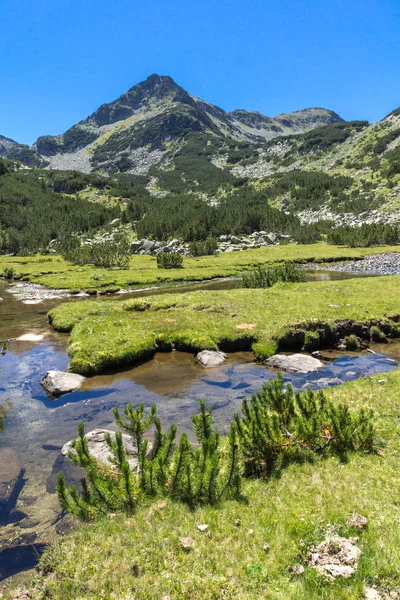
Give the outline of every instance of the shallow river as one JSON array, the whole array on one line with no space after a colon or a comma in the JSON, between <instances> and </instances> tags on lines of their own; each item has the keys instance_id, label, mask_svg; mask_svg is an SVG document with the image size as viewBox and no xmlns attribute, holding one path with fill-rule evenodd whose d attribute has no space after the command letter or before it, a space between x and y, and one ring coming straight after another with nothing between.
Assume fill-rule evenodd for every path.
<instances>
[{"instance_id":1,"label":"shallow river","mask_svg":"<svg viewBox=\"0 0 400 600\"><path fill-rule=\"evenodd\" d=\"M177 423L180 431L190 431L190 415L197 413L198 399L205 398L212 407L216 426L223 432L227 430L234 413L239 411L243 397L256 391L276 374L253 362L253 356L250 352L231 354L223 366L207 370L200 366L193 355L177 352L156 355L154 359L124 372L93 377L87 381L83 390L65 396L57 400L50 400L38 382L48 369L65 370L68 364L66 335L53 332L47 323L47 311L59 303L60 299L34 304L24 304L7 291L5 283L0 281L0 341L29 333L44 334L44 339L39 343L12 341L5 355L0 356L0 404L7 405L8 416L0 439L2 449L10 447L17 451L25 471L24 485L7 523L0 528L0 548L12 545L50 541L69 524L64 521L58 522L60 511L54 491L57 471L64 470L73 478L74 473L67 461L60 456L60 448L67 441L76 435L78 422L82 420L87 424L86 430L112 426L113 418L111 410L115 405L121 407L130 402L135 405L143 402L147 406L155 402L160 417L165 426L173 422ZM324 351L323 355L327 360L325 367L312 375L298 375L284 376L299 390L309 385L314 388L326 387L373 373L383 373L396 368L400 355L400 343L394 342L386 345L374 346L377 353L347 354ZM24 568L31 566L32 560L18 560L11 554L3 554L3 568L0 563L0 581ZM234 280L204 284L196 288L215 289L238 285ZM309 278L344 278L344 273L326 273L319 271ZM142 292L141 295L172 291L164 289ZM184 292L194 286L184 286L172 290Z\"/></svg>"}]
</instances>

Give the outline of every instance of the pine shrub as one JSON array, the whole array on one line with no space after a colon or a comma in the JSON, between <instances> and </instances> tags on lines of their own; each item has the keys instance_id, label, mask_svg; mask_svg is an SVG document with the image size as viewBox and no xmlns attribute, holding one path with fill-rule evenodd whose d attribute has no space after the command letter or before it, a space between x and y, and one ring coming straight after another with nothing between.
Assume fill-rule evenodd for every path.
<instances>
[{"instance_id":1,"label":"pine shrub","mask_svg":"<svg viewBox=\"0 0 400 600\"><path fill-rule=\"evenodd\" d=\"M91 244L83 245L70 249L62 253L63 258L72 264L79 265L92 264L97 267L109 268L114 267L127 267L130 260L130 247L128 241L123 239L115 242L101 241L95 241Z\"/></svg>"},{"instance_id":2,"label":"pine shrub","mask_svg":"<svg viewBox=\"0 0 400 600\"><path fill-rule=\"evenodd\" d=\"M283 264L285 265L269 268L263 268L259 266L253 271L248 273L245 273L242 278L242 286L245 288L269 288L279 282L299 282L304 281L305 277L304 270L290 263Z\"/></svg>"},{"instance_id":3,"label":"pine shrub","mask_svg":"<svg viewBox=\"0 0 400 600\"><path fill-rule=\"evenodd\" d=\"M182 268L183 266L183 256L178 253L162 253L157 256L157 267L161 269L165 269Z\"/></svg>"},{"instance_id":4,"label":"pine shrub","mask_svg":"<svg viewBox=\"0 0 400 600\"><path fill-rule=\"evenodd\" d=\"M82 493L78 494L74 486L67 488L63 473L58 474L57 493L61 507L82 520L89 521L111 513L119 512L133 514L141 500L146 497L170 496L193 507L203 504L217 505L223 498L240 497L241 477L239 466L239 449L236 427L233 422L227 441L222 442L218 432L212 429L212 410L200 400L200 413L192 418L198 445L193 446L184 432L176 446L176 425L172 425L168 432L164 432L156 415L156 406L152 406L148 415L144 416L144 404L134 409L131 404L124 408L122 415L114 408L115 422L131 436L137 459L137 467L133 468L129 462L121 433L117 431L114 442L109 433L104 438L110 450L109 465L100 464L90 453L82 422L78 427L79 437L72 442L74 450L67 455L75 464L86 469L86 478L81 479ZM152 445L144 436L153 425L154 432Z\"/></svg>"},{"instance_id":5,"label":"pine shrub","mask_svg":"<svg viewBox=\"0 0 400 600\"><path fill-rule=\"evenodd\" d=\"M216 238L209 236L205 240L201 241L194 241L189 244L189 249L190 255L194 257L210 255L214 254L218 248L218 242Z\"/></svg>"},{"instance_id":6,"label":"pine shrub","mask_svg":"<svg viewBox=\"0 0 400 600\"><path fill-rule=\"evenodd\" d=\"M326 398L322 391L314 392L309 389L304 393L295 393L290 385L285 388L283 377L279 375L272 383L264 386L261 391L251 396L250 401L244 400L242 406L242 416L234 415L244 461L246 475L268 477L280 471L290 463L297 462L311 461L320 456L335 453L345 457L348 451L365 450L372 450L374 441L374 428L372 422L372 412L361 409L355 413L351 413L346 405L340 404L336 406Z\"/></svg>"}]
</instances>

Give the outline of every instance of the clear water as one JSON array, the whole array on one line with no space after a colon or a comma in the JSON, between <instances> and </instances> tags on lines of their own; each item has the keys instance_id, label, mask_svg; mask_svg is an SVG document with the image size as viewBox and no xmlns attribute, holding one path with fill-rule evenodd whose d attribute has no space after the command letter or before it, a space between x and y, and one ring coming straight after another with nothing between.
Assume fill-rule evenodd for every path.
<instances>
[{"instance_id":1,"label":"clear water","mask_svg":"<svg viewBox=\"0 0 400 600\"><path fill-rule=\"evenodd\" d=\"M16 504L12 521L0 528L0 548L19 542L22 534L30 534L35 543L51 542L60 526L59 519L60 511L54 491L57 472L64 469L72 482L78 475L60 455L60 446L76 435L78 421L85 421L87 431L96 427L112 427L113 419L111 410L115 406L121 407L130 402L135 405L142 402L147 406L155 403L160 417L165 426L173 422L178 423L178 431L191 431L190 416L196 412L199 398L205 398L212 407L216 426L223 432L227 430L234 413L240 411L242 398L256 391L276 374L254 363L252 353L234 353L223 366L209 370L200 366L193 355L177 352L156 355L154 359L124 372L93 377L87 380L83 390L65 396L57 400L50 400L38 382L49 369L64 370L69 366L66 352L67 336L53 332L47 323L46 313L61 300L53 300L34 305L23 304L6 291L4 283L0 282L0 340L15 338L26 333L37 333L45 335L41 343L11 341L5 355L0 357L0 403L4 405L8 401L8 414L5 430L1 437L2 446L10 446L19 452L25 471L25 483ZM400 344L393 344L377 346L378 354L346 355L330 352L323 353L328 363L316 373L308 375L289 375L284 378L298 389L326 387L373 373L383 373L396 368L400 352ZM17 571L13 557L14 570L0 571L0 580ZM22 560L20 569L31 568L31 562Z\"/></svg>"}]
</instances>

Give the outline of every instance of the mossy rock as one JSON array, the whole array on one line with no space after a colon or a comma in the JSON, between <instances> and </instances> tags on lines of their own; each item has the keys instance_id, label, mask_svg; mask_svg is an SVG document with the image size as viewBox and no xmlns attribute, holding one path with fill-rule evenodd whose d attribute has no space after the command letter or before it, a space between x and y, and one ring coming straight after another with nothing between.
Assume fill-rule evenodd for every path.
<instances>
[{"instance_id":1,"label":"mossy rock","mask_svg":"<svg viewBox=\"0 0 400 600\"><path fill-rule=\"evenodd\" d=\"M274 355L278 352L278 344L275 340L271 340L267 342L257 342L252 345L252 349L254 353L257 360L261 362L270 357Z\"/></svg>"},{"instance_id":2,"label":"mossy rock","mask_svg":"<svg viewBox=\"0 0 400 600\"><path fill-rule=\"evenodd\" d=\"M305 351L310 352L314 351L319 349L321 345L320 342L320 335L319 331L307 331L305 334L304 346L303 346Z\"/></svg>"},{"instance_id":3,"label":"mossy rock","mask_svg":"<svg viewBox=\"0 0 400 600\"><path fill-rule=\"evenodd\" d=\"M345 344L346 350L352 351L356 351L360 349L361 347L360 341L358 337L356 335L352 334L352 335L346 337L344 341L345 341Z\"/></svg>"},{"instance_id":4,"label":"mossy rock","mask_svg":"<svg viewBox=\"0 0 400 600\"><path fill-rule=\"evenodd\" d=\"M372 326L370 329L370 338L372 342L381 343L387 343L387 340L385 335L382 331L378 326Z\"/></svg>"}]
</instances>

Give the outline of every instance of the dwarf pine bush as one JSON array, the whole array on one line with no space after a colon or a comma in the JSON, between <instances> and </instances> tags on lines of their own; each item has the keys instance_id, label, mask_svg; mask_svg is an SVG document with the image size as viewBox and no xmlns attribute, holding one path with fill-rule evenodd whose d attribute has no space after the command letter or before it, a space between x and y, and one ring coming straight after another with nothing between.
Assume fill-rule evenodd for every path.
<instances>
[{"instance_id":1,"label":"dwarf pine bush","mask_svg":"<svg viewBox=\"0 0 400 600\"><path fill-rule=\"evenodd\" d=\"M157 267L164 269L183 268L183 256L178 253L162 253L157 256Z\"/></svg>"},{"instance_id":2,"label":"dwarf pine bush","mask_svg":"<svg viewBox=\"0 0 400 600\"><path fill-rule=\"evenodd\" d=\"M74 486L67 488L63 473L58 474L57 493L61 506L81 520L89 521L110 513L119 512L132 515L143 497L170 496L193 507L203 504L215 505L225 498L240 496L241 480L239 465L239 449L235 424L232 424L228 439L222 443L218 431L213 430L211 408L206 407L205 402L200 400L200 413L192 418L193 425L197 440L197 446L191 444L186 434L182 434L178 446L176 442L176 425L172 425L168 431L164 433L154 404L148 415L144 416L144 404L134 409L131 404L124 408L122 415L114 408L115 421L131 436L137 460L136 466L130 461L120 432L116 433L114 441L109 434L104 437L110 451L109 466L98 462L90 453L82 422L78 427L79 437L73 441L73 450L68 456L77 465L86 469L86 478L81 479L82 493L78 493ZM154 431L152 444L143 436L153 425Z\"/></svg>"},{"instance_id":3,"label":"dwarf pine bush","mask_svg":"<svg viewBox=\"0 0 400 600\"><path fill-rule=\"evenodd\" d=\"M64 259L76 265L94 264L97 267L109 268L114 267L127 267L130 259L130 246L127 240L122 239L114 242L106 241L95 241L91 244L83 245L70 249L62 253Z\"/></svg>"},{"instance_id":4,"label":"dwarf pine bush","mask_svg":"<svg viewBox=\"0 0 400 600\"><path fill-rule=\"evenodd\" d=\"M245 474L267 477L280 470L292 462L302 462L332 453L345 456L348 451L372 450L374 441L374 428L372 422L372 412L362 409L352 414L346 405L340 404L336 406L326 398L322 391L314 392L310 390L304 393L295 393L290 385L285 387L283 376L279 375L272 383L264 386L261 391L251 396L250 401L244 400L242 406L242 416L234 415L245 466Z\"/></svg>"},{"instance_id":5,"label":"dwarf pine bush","mask_svg":"<svg viewBox=\"0 0 400 600\"><path fill-rule=\"evenodd\" d=\"M15 278L16 276L16 272L14 268L10 267L4 267L3 270L0 275L7 280L10 280Z\"/></svg>"},{"instance_id":6,"label":"dwarf pine bush","mask_svg":"<svg viewBox=\"0 0 400 600\"><path fill-rule=\"evenodd\" d=\"M285 265L266 269L259 266L253 271L248 273L245 273L242 278L242 286L245 288L269 288L279 282L299 282L304 281L305 277L304 270L295 266L294 264L286 263Z\"/></svg>"}]
</instances>

